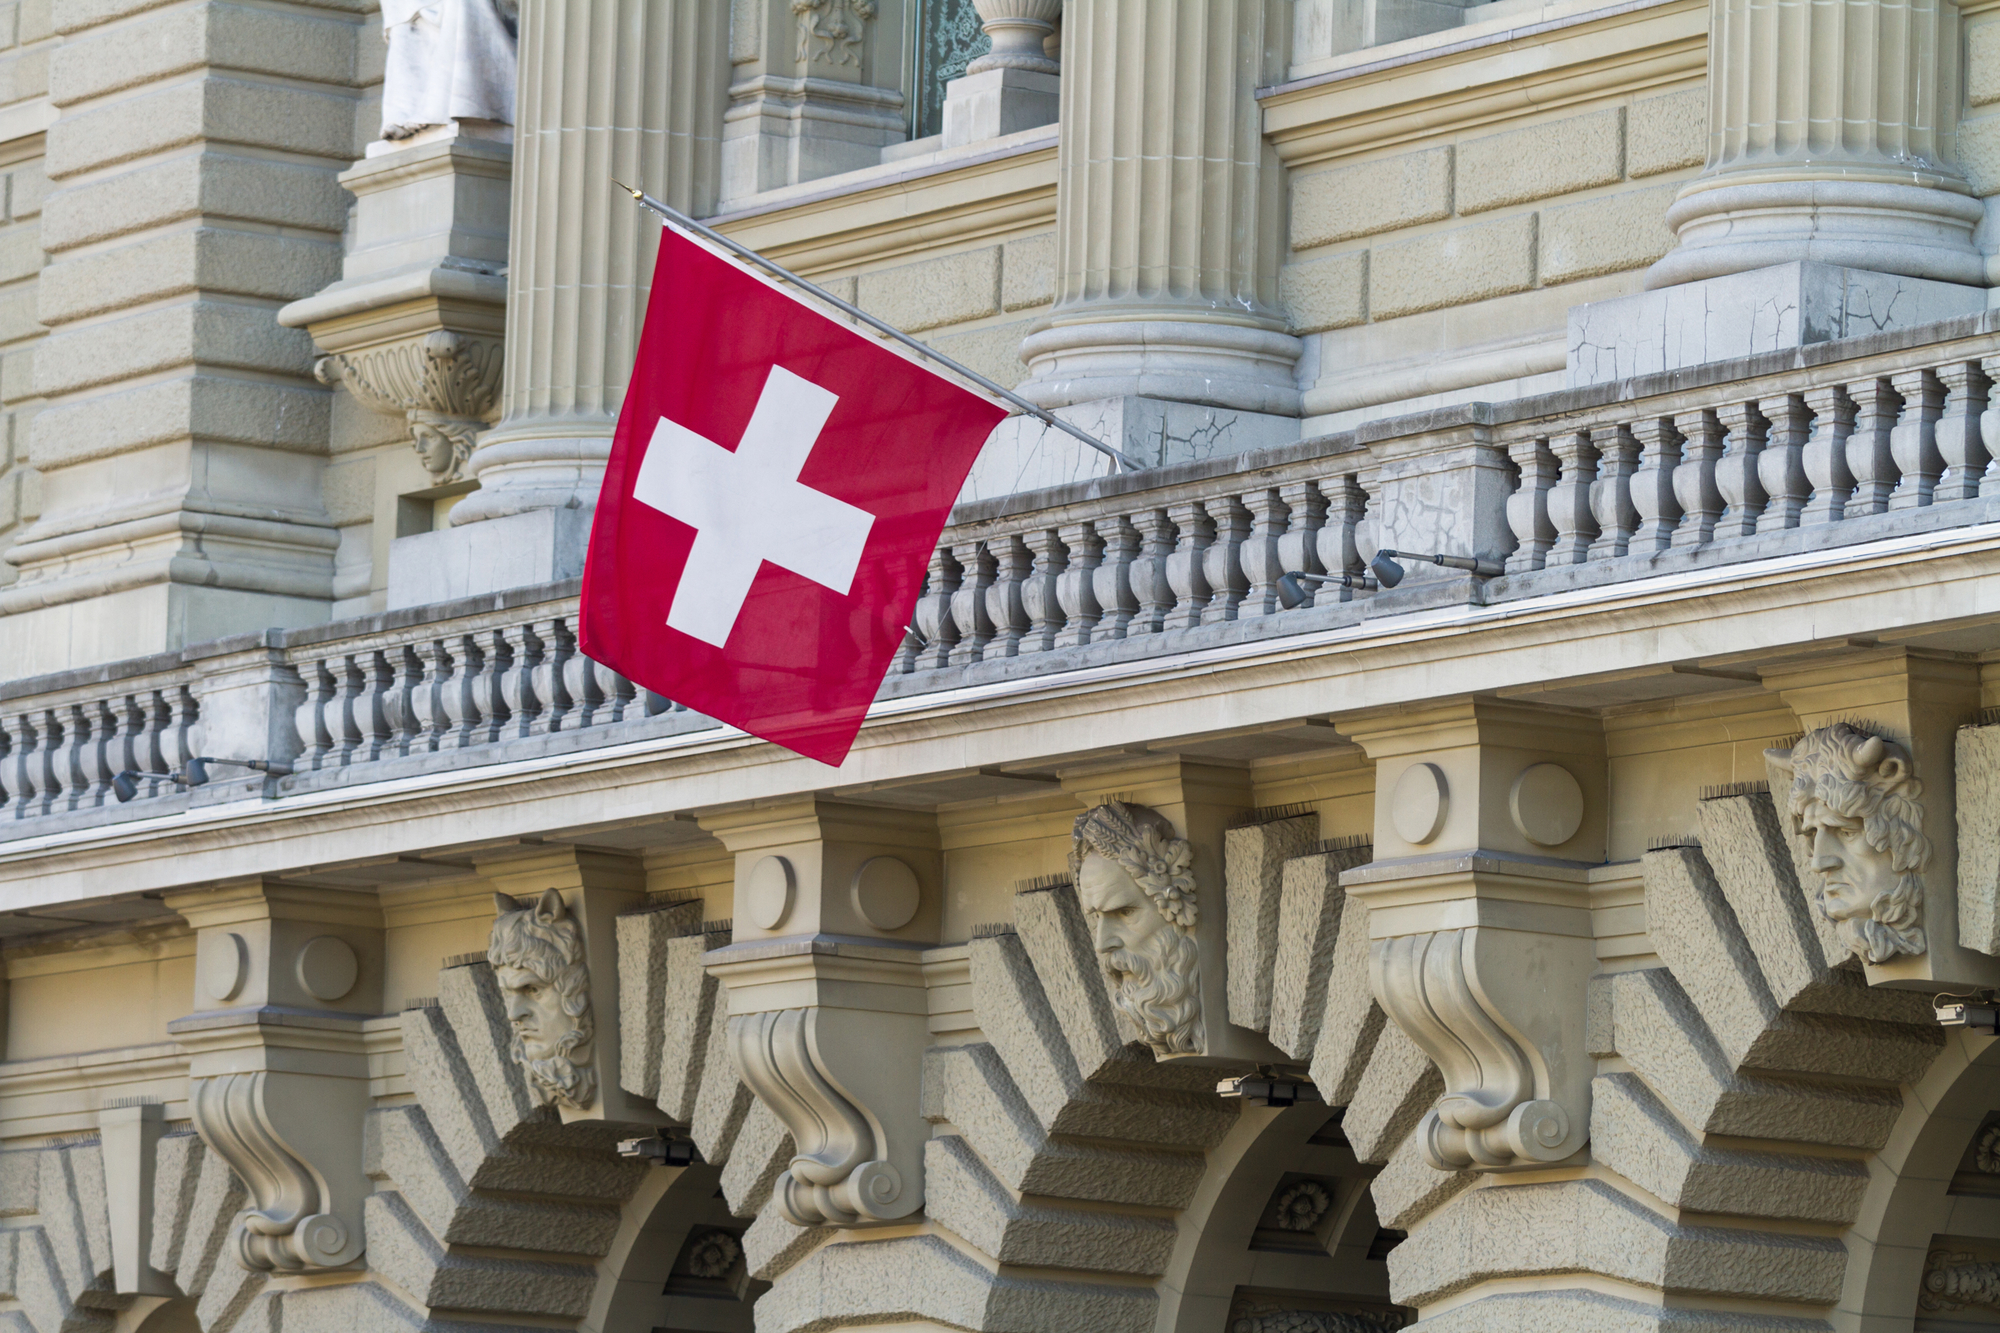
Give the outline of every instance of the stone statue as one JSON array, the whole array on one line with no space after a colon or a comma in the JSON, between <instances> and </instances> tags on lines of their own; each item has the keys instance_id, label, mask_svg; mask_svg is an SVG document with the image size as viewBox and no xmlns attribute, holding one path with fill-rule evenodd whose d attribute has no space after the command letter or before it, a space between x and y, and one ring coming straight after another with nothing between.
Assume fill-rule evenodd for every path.
<instances>
[{"instance_id":1,"label":"stone statue","mask_svg":"<svg viewBox=\"0 0 2000 1333\"><path fill-rule=\"evenodd\" d=\"M1900 743L1845 721L1807 733L1790 751L1767 751L1773 765L1792 779L1782 803L1794 833L1810 839L1810 863L1818 882L1814 889L1816 903L1857 957L1876 965L1900 955L1926 953L1923 873L1931 848L1922 831L1921 783L1914 778L1910 753Z\"/></svg>"},{"instance_id":2,"label":"stone statue","mask_svg":"<svg viewBox=\"0 0 2000 1333\"><path fill-rule=\"evenodd\" d=\"M1205 1044L1199 985L1199 947L1194 934L1197 910L1191 843L1179 837L1169 821L1153 809L1112 801L1087 811L1074 823L1070 868L1117 1006L1138 1027L1156 1056L1200 1052Z\"/></svg>"},{"instance_id":3,"label":"stone statue","mask_svg":"<svg viewBox=\"0 0 2000 1333\"><path fill-rule=\"evenodd\" d=\"M596 1099L595 1075L590 1062L593 1029L582 933L558 890L549 889L529 905L504 894L495 893L496 917L490 936L488 959L507 998L507 1014L513 1033L512 1056L526 1072L535 1101L586 1110Z\"/></svg>"},{"instance_id":4,"label":"stone statue","mask_svg":"<svg viewBox=\"0 0 2000 1333\"><path fill-rule=\"evenodd\" d=\"M518 0L384 0L382 7L384 38L389 47L384 76L381 139L394 141L410 138L428 127L467 121L512 125L514 118Z\"/></svg>"}]
</instances>

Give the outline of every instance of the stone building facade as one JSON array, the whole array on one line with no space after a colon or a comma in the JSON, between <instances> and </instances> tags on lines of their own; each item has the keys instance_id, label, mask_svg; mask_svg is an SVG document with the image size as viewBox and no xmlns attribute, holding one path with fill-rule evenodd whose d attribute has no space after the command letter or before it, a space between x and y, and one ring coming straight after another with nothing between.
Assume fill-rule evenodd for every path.
<instances>
[{"instance_id":1,"label":"stone building facade","mask_svg":"<svg viewBox=\"0 0 2000 1333\"><path fill-rule=\"evenodd\" d=\"M1983 0L441 0L7 0L0 24L0 1324L22 1333L977 1330L986 1333L1960 1332L2000 1326L2000 1049L1933 1008L2000 988L2000 225L2000 3ZM829 769L678 707L576 651L580 561L648 290L654 226L611 177L675 203L1143 460L1127 473L1021 416L996 431L942 537L909 636L848 761Z\"/></svg>"}]
</instances>

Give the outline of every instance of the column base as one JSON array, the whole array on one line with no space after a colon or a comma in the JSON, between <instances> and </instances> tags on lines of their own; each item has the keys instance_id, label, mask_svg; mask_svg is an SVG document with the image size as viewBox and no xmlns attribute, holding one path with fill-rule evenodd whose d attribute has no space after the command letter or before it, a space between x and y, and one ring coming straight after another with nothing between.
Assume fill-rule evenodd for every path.
<instances>
[{"instance_id":1,"label":"column base","mask_svg":"<svg viewBox=\"0 0 2000 1333\"><path fill-rule=\"evenodd\" d=\"M951 149L1056 122L1059 118L1060 82L1058 75L1020 68L994 68L948 81L943 109L943 148Z\"/></svg>"},{"instance_id":2,"label":"column base","mask_svg":"<svg viewBox=\"0 0 2000 1333\"><path fill-rule=\"evenodd\" d=\"M1301 424L1296 416L1225 409L1185 402L1134 395L1085 401L1057 408L1054 414L1152 468L1296 442ZM959 504L1067 484L1109 473L1113 466L1107 457L1029 416L1017 415L1002 422L988 441L959 495Z\"/></svg>"},{"instance_id":3,"label":"column base","mask_svg":"<svg viewBox=\"0 0 2000 1333\"><path fill-rule=\"evenodd\" d=\"M1933 322L1983 310L1988 303L1984 287L1921 279L1817 262L1794 262L1713 277L1612 300L1571 307L1568 323L1567 384L1575 388L1706 363Z\"/></svg>"},{"instance_id":4,"label":"column base","mask_svg":"<svg viewBox=\"0 0 2000 1333\"><path fill-rule=\"evenodd\" d=\"M1146 397L1232 410L1297 417L1301 406L1295 367L1303 346L1298 338L1269 327L1191 319L1133 317L1092 319L1087 311L1082 310L1024 339L1020 355L1031 368L1031 377L1017 389L1023 397L1049 409L1109 398Z\"/></svg>"},{"instance_id":5,"label":"column base","mask_svg":"<svg viewBox=\"0 0 2000 1333\"><path fill-rule=\"evenodd\" d=\"M1985 212L1980 200L1944 187L1867 181L1765 179L1691 186L1668 210L1665 221L1677 234L1677 248L1650 268L1645 286L1654 289L1758 269L1793 261L1808 261L1947 283L1984 284L1985 262L1972 237Z\"/></svg>"},{"instance_id":6,"label":"column base","mask_svg":"<svg viewBox=\"0 0 2000 1333\"><path fill-rule=\"evenodd\" d=\"M540 509L395 539L390 548L386 609L398 610L578 577L582 573L594 508Z\"/></svg>"}]
</instances>

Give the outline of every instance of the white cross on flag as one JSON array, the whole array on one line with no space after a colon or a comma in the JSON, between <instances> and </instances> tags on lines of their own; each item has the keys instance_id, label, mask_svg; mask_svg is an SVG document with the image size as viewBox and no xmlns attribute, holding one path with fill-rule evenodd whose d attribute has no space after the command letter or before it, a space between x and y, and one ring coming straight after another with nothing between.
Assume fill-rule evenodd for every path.
<instances>
[{"instance_id":1,"label":"white cross on flag","mask_svg":"<svg viewBox=\"0 0 2000 1333\"><path fill-rule=\"evenodd\" d=\"M965 476L1004 409L834 319L668 227L663 232L646 321L596 511L583 585L579 643L585 654L678 703L831 765L843 761L902 639L930 557Z\"/></svg>"}]
</instances>

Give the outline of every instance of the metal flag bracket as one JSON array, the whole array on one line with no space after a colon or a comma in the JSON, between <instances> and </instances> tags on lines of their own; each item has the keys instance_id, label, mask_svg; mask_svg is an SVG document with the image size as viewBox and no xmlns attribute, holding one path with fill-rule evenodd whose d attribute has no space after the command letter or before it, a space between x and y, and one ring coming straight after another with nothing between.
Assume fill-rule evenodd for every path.
<instances>
[{"instance_id":1,"label":"metal flag bracket","mask_svg":"<svg viewBox=\"0 0 2000 1333\"><path fill-rule=\"evenodd\" d=\"M1143 463L1095 438L982 375L749 248L712 229L641 191L613 179L613 184L666 221L695 234L808 293L845 314L969 380L1006 403L1112 459L1119 470L1143 470Z\"/></svg>"}]
</instances>

